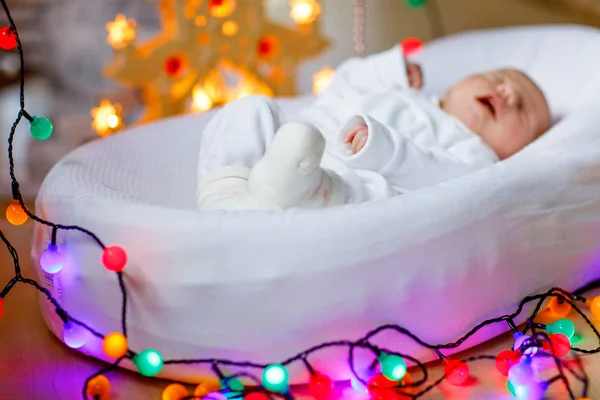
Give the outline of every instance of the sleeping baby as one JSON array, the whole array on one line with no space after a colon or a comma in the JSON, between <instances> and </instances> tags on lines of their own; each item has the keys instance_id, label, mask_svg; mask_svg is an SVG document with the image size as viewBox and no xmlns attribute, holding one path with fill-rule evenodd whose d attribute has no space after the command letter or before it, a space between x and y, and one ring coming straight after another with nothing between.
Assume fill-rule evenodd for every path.
<instances>
[{"instance_id":1,"label":"sleeping baby","mask_svg":"<svg viewBox=\"0 0 600 400\"><path fill-rule=\"evenodd\" d=\"M328 88L310 105L294 115L286 115L273 100L260 96L251 96L228 104L214 115L203 133L199 162L198 207L203 210L278 210L295 207L316 208L384 199L434 185L484 168L515 154L550 128L549 107L541 90L527 75L515 69L502 69L469 76L452 86L441 99L421 92L423 78L419 66L406 60L399 45L390 50L364 58L354 58L343 63L337 70Z\"/></svg>"}]
</instances>

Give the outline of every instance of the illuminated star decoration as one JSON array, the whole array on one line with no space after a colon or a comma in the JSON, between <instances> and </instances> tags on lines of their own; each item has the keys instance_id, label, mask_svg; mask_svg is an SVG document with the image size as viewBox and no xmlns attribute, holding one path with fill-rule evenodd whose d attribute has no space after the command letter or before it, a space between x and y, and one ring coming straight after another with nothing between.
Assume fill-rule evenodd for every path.
<instances>
[{"instance_id":1,"label":"illuminated star decoration","mask_svg":"<svg viewBox=\"0 0 600 400\"><path fill-rule=\"evenodd\" d=\"M123 14L118 14L115 19L115 20L106 24L106 28L108 32L107 42L111 44L116 49L122 49L135 40L136 36L136 29L135 31L136 24L135 20L126 18Z\"/></svg>"},{"instance_id":2,"label":"illuminated star decoration","mask_svg":"<svg viewBox=\"0 0 600 400\"><path fill-rule=\"evenodd\" d=\"M262 0L162 0L158 5L163 29L157 36L139 45L133 39L128 29L120 29L126 17L117 17L113 23L108 25L109 35L108 41L115 49L115 58L105 67L104 75L128 87L140 89L147 109L139 122L147 122L191 111L204 111L213 106L222 104L250 94L263 94L269 96L290 96L296 94L296 80L298 63L322 53L330 44L320 33L318 17L322 10L317 0L291 0L291 16L296 22L296 27L287 27L270 21L267 17Z\"/></svg>"},{"instance_id":3,"label":"illuminated star decoration","mask_svg":"<svg viewBox=\"0 0 600 400\"><path fill-rule=\"evenodd\" d=\"M91 110L91 114L93 118L92 127L100 136L104 137L112 134L119 130L122 126L121 107L117 104L113 104L107 100L103 100L98 107L96 107Z\"/></svg>"}]
</instances>

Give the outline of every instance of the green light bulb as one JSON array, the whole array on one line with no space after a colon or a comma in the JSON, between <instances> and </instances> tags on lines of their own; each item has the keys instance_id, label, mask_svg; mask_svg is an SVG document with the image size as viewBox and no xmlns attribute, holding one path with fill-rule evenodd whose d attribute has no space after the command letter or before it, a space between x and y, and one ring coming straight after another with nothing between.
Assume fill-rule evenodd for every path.
<instances>
[{"instance_id":1,"label":"green light bulb","mask_svg":"<svg viewBox=\"0 0 600 400\"><path fill-rule=\"evenodd\" d=\"M151 349L147 349L133 357L133 361L141 375L148 377L154 376L158 374L162 368L163 364L163 360L161 354L155 350Z\"/></svg>"},{"instance_id":2,"label":"green light bulb","mask_svg":"<svg viewBox=\"0 0 600 400\"><path fill-rule=\"evenodd\" d=\"M515 388L511 381L509 380L507 380L507 388L509 392L510 392L513 397L516 397L516 393Z\"/></svg>"},{"instance_id":3,"label":"green light bulb","mask_svg":"<svg viewBox=\"0 0 600 400\"><path fill-rule=\"evenodd\" d=\"M33 116L33 121L30 122L30 131L33 137L38 140L45 140L49 138L52 134L53 130L53 126L51 122L48 118L42 117L37 117Z\"/></svg>"},{"instance_id":4,"label":"green light bulb","mask_svg":"<svg viewBox=\"0 0 600 400\"><path fill-rule=\"evenodd\" d=\"M406 0L407 5L414 8L423 7L427 2L427 0Z\"/></svg>"},{"instance_id":5,"label":"green light bulb","mask_svg":"<svg viewBox=\"0 0 600 400\"><path fill-rule=\"evenodd\" d=\"M395 381L399 381L403 379L407 371L407 367L405 361L401 357L396 355L392 355L382 354L379 358L381 365L381 371L384 376L390 380Z\"/></svg>"},{"instance_id":6,"label":"green light bulb","mask_svg":"<svg viewBox=\"0 0 600 400\"><path fill-rule=\"evenodd\" d=\"M227 392L223 394L228 398L240 396L240 393L244 391L244 386L242 382L236 377L232 378L221 380L221 389Z\"/></svg>"},{"instance_id":7,"label":"green light bulb","mask_svg":"<svg viewBox=\"0 0 600 400\"><path fill-rule=\"evenodd\" d=\"M571 339L575 333L575 326L570 320L566 319L560 319L552 324L547 325L546 329L548 333L555 334L562 334L568 338Z\"/></svg>"},{"instance_id":8,"label":"green light bulb","mask_svg":"<svg viewBox=\"0 0 600 400\"><path fill-rule=\"evenodd\" d=\"M263 386L268 390L273 391L271 392L285 393L288 388L289 374L286 368L282 365L277 364L273 364L266 367L263 372L262 378Z\"/></svg>"}]
</instances>

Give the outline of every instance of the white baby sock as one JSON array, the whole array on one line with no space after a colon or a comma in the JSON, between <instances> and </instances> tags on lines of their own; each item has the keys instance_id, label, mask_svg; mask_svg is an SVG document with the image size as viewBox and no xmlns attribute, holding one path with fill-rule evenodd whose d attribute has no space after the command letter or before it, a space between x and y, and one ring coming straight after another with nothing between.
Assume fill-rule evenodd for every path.
<instances>
[{"instance_id":1,"label":"white baby sock","mask_svg":"<svg viewBox=\"0 0 600 400\"><path fill-rule=\"evenodd\" d=\"M248 190L248 180L249 170L245 168L229 166L223 168L208 176L202 177L199 183L197 195L197 201L199 209L208 211L213 210L279 210L280 207L251 195Z\"/></svg>"},{"instance_id":2,"label":"white baby sock","mask_svg":"<svg viewBox=\"0 0 600 400\"><path fill-rule=\"evenodd\" d=\"M325 147L325 140L317 129L310 125L302 123L288 123L280 127L276 133L272 143L261 160L254 167L251 171L248 178L248 189L252 196L256 196L268 204L273 204L283 208L295 207L312 208L325 207L345 203L345 192L343 183L337 174L323 170L320 166Z\"/></svg>"}]
</instances>

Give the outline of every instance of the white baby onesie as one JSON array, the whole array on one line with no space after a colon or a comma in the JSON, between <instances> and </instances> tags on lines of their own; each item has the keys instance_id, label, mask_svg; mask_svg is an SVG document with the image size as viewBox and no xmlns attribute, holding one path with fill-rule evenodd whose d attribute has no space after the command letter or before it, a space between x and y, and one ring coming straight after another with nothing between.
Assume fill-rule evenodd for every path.
<instances>
[{"instance_id":1,"label":"white baby onesie","mask_svg":"<svg viewBox=\"0 0 600 400\"><path fill-rule=\"evenodd\" d=\"M364 58L354 58L343 63L337 70L329 87L311 106L295 115L285 115L273 100L258 95L228 104L213 117L203 133L199 164L198 202L201 209L272 209L292 207L315 207L382 199L436 184L481 169L499 161L493 151L459 121L441 110L437 99L409 88L405 60L399 45L390 50ZM369 127L368 139L363 149L353 156L344 140L346 132L359 122ZM245 195L249 191L254 193L267 191L268 195ZM326 140L321 144L316 137L319 131ZM301 124L284 124L291 121L306 124L304 130Z\"/></svg>"}]
</instances>

